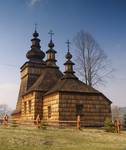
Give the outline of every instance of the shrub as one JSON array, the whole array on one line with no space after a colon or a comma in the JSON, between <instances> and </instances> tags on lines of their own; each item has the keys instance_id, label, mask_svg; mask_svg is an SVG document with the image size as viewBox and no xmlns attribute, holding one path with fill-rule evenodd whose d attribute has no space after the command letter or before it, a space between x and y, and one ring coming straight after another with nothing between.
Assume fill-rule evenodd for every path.
<instances>
[{"instance_id":1,"label":"shrub","mask_svg":"<svg viewBox=\"0 0 126 150\"><path fill-rule=\"evenodd\" d=\"M112 122L110 118L106 118L104 122L104 128L106 132L114 132L114 127Z\"/></svg>"},{"instance_id":2,"label":"shrub","mask_svg":"<svg viewBox=\"0 0 126 150\"><path fill-rule=\"evenodd\" d=\"M48 129L47 128L47 123L45 121L41 121L40 128L44 130Z\"/></svg>"}]
</instances>

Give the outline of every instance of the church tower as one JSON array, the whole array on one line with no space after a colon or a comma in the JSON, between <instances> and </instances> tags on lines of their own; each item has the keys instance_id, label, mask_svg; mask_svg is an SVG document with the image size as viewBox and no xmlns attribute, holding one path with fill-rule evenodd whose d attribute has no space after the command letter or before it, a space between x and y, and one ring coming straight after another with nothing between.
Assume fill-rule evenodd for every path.
<instances>
[{"instance_id":1,"label":"church tower","mask_svg":"<svg viewBox=\"0 0 126 150\"><path fill-rule=\"evenodd\" d=\"M26 56L28 60L28 61L23 64L21 68L21 80L20 87L16 109L13 113L12 115L15 116L19 117L21 112L21 103L22 97L35 82L43 71L45 67L45 63L43 59L44 59L45 55L45 54L41 49L40 43L40 39L38 38L39 34L38 32L37 34L36 28L33 34L33 38L31 40L32 43L31 48L27 53Z\"/></svg>"},{"instance_id":2,"label":"church tower","mask_svg":"<svg viewBox=\"0 0 126 150\"><path fill-rule=\"evenodd\" d=\"M55 55L57 52L53 49L55 45L54 44L52 40L52 36L55 34L50 30L50 32L48 33L50 36L50 42L48 44L49 49L46 51L47 57L46 63L47 67L51 67L56 68L58 67L56 64L57 59L56 61L55 56Z\"/></svg>"},{"instance_id":3,"label":"church tower","mask_svg":"<svg viewBox=\"0 0 126 150\"><path fill-rule=\"evenodd\" d=\"M69 78L75 79L79 79L73 74L75 73L73 69L73 65L76 65L70 60L72 59L72 55L69 50L69 46L70 44L69 40L66 42L68 49L66 56L65 56L67 60L64 64L65 68L63 79L68 79L66 78L70 79Z\"/></svg>"}]
</instances>

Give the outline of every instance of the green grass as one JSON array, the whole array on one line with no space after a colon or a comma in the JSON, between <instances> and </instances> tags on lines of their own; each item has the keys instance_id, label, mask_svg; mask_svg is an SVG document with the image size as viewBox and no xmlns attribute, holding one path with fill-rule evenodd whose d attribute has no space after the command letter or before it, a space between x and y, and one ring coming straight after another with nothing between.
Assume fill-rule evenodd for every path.
<instances>
[{"instance_id":1,"label":"green grass","mask_svg":"<svg viewBox=\"0 0 126 150\"><path fill-rule=\"evenodd\" d=\"M50 128L46 130L31 128L23 128L19 127L13 128L12 127L6 128L0 127L0 150L126 150L126 132L123 131L121 134L104 132L103 130L97 129L87 129L85 128L81 131L72 128L64 129Z\"/></svg>"}]
</instances>

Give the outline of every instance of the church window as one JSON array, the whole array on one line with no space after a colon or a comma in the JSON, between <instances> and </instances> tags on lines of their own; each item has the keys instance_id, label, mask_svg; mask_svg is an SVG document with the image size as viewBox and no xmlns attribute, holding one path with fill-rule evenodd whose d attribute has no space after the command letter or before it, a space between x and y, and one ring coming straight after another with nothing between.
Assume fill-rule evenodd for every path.
<instances>
[{"instance_id":1,"label":"church window","mask_svg":"<svg viewBox=\"0 0 126 150\"><path fill-rule=\"evenodd\" d=\"M51 59L53 59L53 53L51 53Z\"/></svg>"},{"instance_id":2,"label":"church window","mask_svg":"<svg viewBox=\"0 0 126 150\"><path fill-rule=\"evenodd\" d=\"M24 102L24 112L26 115L27 108L27 104L28 103Z\"/></svg>"},{"instance_id":3,"label":"church window","mask_svg":"<svg viewBox=\"0 0 126 150\"><path fill-rule=\"evenodd\" d=\"M31 113L31 100L28 102L29 106L29 113Z\"/></svg>"},{"instance_id":4,"label":"church window","mask_svg":"<svg viewBox=\"0 0 126 150\"><path fill-rule=\"evenodd\" d=\"M82 115L83 111L83 105L81 104L77 104L76 107L76 115Z\"/></svg>"},{"instance_id":5,"label":"church window","mask_svg":"<svg viewBox=\"0 0 126 150\"><path fill-rule=\"evenodd\" d=\"M51 58L51 54L49 53L47 56L49 61Z\"/></svg>"},{"instance_id":6,"label":"church window","mask_svg":"<svg viewBox=\"0 0 126 150\"><path fill-rule=\"evenodd\" d=\"M32 41L32 45L35 45L36 43L36 41Z\"/></svg>"},{"instance_id":7,"label":"church window","mask_svg":"<svg viewBox=\"0 0 126 150\"><path fill-rule=\"evenodd\" d=\"M52 53L48 53L47 58L48 56L48 60L50 60L54 59L54 54Z\"/></svg>"},{"instance_id":8,"label":"church window","mask_svg":"<svg viewBox=\"0 0 126 150\"><path fill-rule=\"evenodd\" d=\"M66 65L65 67L65 71L70 71L71 69L71 65Z\"/></svg>"},{"instance_id":9,"label":"church window","mask_svg":"<svg viewBox=\"0 0 126 150\"><path fill-rule=\"evenodd\" d=\"M51 106L48 106L48 118L51 118Z\"/></svg>"}]
</instances>

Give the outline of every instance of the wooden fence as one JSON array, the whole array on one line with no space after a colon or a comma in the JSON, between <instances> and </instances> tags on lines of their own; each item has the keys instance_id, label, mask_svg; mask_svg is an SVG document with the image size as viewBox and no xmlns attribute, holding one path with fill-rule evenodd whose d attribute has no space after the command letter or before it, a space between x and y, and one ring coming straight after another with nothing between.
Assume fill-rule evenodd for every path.
<instances>
[{"instance_id":1,"label":"wooden fence","mask_svg":"<svg viewBox=\"0 0 126 150\"><path fill-rule=\"evenodd\" d=\"M73 121L74 120L70 121L71 120L67 121L54 120L46 121L48 120L43 120L37 119L39 120L35 119L37 120L27 120L11 119L12 118L4 119L0 119L0 125L5 127L10 126L14 127L21 126L33 127L37 127L38 128L47 126L56 127L69 127L73 126L78 128L79 130L81 126L81 124L80 117L77 117L77 120Z\"/></svg>"}]
</instances>

